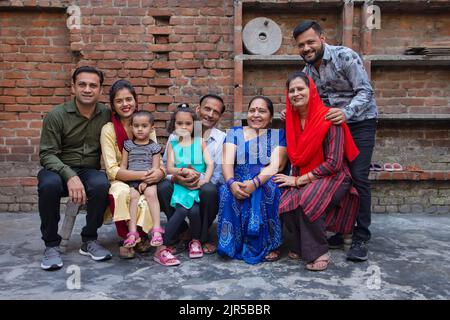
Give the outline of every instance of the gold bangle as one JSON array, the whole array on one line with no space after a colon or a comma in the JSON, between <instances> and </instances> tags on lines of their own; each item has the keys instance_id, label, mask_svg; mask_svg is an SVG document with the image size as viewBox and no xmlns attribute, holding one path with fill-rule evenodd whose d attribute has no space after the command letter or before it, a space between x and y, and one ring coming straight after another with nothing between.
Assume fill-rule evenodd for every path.
<instances>
[{"instance_id":1,"label":"gold bangle","mask_svg":"<svg viewBox=\"0 0 450 320\"><path fill-rule=\"evenodd\" d=\"M163 174L163 178L164 177L166 176L166 172L164 170L164 168L163 170L160 166L159 168Z\"/></svg>"}]
</instances>

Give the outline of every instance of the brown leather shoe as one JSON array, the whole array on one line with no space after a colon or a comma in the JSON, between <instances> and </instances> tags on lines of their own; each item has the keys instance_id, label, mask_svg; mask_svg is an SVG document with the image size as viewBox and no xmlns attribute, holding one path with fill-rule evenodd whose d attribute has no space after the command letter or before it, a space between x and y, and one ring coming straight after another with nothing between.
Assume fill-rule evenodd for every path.
<instances>
[{"instance_id":1,"label":"brown leather shoe","mask_svg":"<svg viewBox=\"0 0 450 320\"><path fill-rule=\"evenodd\" d=\"M142 241L135 246L134 248L136 252L141 253L147 253L152 250L151 241L148 239L144 239L146 240Z\"/></svg>"},{"instance_id":2,"label":"brown leather shoe","mask_svg":"<svg viewBox=\"0 0 450 320\"><path fill-rule=\"evenodd\" d=\"M131 259L135 258L135 250L131 247L132 248L123 247L125 246L120 246L119 249L119 257L122 259Z\"/></svg>"}]
</instances>

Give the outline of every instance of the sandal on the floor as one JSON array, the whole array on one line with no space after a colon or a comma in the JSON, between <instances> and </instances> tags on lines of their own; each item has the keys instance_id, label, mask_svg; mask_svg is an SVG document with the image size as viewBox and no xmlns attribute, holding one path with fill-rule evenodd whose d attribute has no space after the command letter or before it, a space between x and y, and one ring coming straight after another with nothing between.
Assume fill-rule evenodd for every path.
<instances>
[{"instance_id":1,"label":"sandal on the floor","mask_svg":"<svg viewBox=\"0 0 450 320\"><path fill-rule=\"evenodd\" d=\"M165 249L164 249L159 252L159 253L154 255L153 259L158 263L164 266L175 266L180 264L180 262L176 257L171 254L169 250Z\"/></svg>"},{"instance_id":2,"label":"sandal on the floor","mask_svg":"<svg viewBox=\"0 0 450 320\"><path fill-rule=\"evenodd\" d=\"M189 243L189 258L193 259L195 258L199 258L203 257L203 252L202 247L200 241L196 240L191 240Z\"/></svg>"},{"instance_id":3,"label":"sandal on the floor","mask_svg":"<svg viewBox=\"0 0 450 320\"><path fill-rule=\"evenodd\" d=\"M153 228L151 231L151 236L152 234L150 245L156 247L160 246L163 244L163 240L162 235L164 233L164 229L160 227L156 228ZM160 234L155 234L158 233Z\"/></svg>"},{"instance_id":4,"label":"sandal on the floor","mask_svg":"<svg viewBox=\"0 0 450 320\"><path fill-rule=\"evenodd\" d=\"M217 250L217 246L215 244L208 242L204 244L203 245L203 252L206 254L214 254Z\"/></svg>"},{"instance_id":5,"label":"sandal on the floor","mask_svg":"<svg viewBox=\"0 0 450 320\"><path fill-rule=\"evenodd\" d=\"M131 232L127 233L127 239L124 241L123 246L127 248L129 248L133 247L138 243L142 240L141 239L140 236L138 232L134 231L135 232Z\"/></svg>"},{"instance_id":6,"label":"sandal on the floor","mask_svg":"<svg viewBox=\"0 0 450 320\"><path fill-rule=\"evenodd\" d=\"M280 258L280 254L279 250L274 250L270 252L265 256L264 261L269 262L274 262L279 260Z\"/></svg>"},{"instance_id":7,"label":"sandal on the floor","mask_svg":"<svg viewBox=\"0 0 450 320\"><path fill-rule=\"evenodd\" d=\"M288 253L288 257L292 260L301 260L301 256L298 254L292 251L289 251Z\"/></svg>"},{"instance_id":8,"label":"sandal on the floor","mask_svg":"<svg viewBox=\"0 0 450 320\"><path fill-rule=\"evenodd\" d=\"M314 261L310 263L306 264L305 268L310 271L323 271L327 269L329 264L331 261L331 257L328 252L327 254L323 255L326 257L320 257ZM317 267L315 266L321 263L323 263L325 264L321 267Z\"/></svg>"}]
</instances>

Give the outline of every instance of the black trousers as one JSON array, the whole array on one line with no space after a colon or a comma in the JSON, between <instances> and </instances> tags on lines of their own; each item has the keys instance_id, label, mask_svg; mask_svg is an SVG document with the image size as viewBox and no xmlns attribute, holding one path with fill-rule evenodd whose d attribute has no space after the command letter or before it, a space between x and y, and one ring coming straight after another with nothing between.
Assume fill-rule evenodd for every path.
<instances>
[{"instance_id":1,"label":"black trousers","mask_svg":"<svg viewBox=\"0 0 450 320\"><path fill-rule=\"evenodd\" d=\"M361 240L366 241L370 240L371 234L369 230L369 227L371 223L371 192L369 179L370 165L375 142L375 138L377 121L376 118L355 123L348 124L354 141L360 152L357 158L350 164L350 168L353 180L353 184L359 193L360 199L360 205L357 217L356 225L353 234L353 240Z\"/></svg>"},{"instance_id":2,"label":"black trousers","mask_svg":"<svg viewBox=\"0 0 450 320\"><path fill-rule=\"evenodd\" d=\"M351 186L351 182L350 178L346 178L336 191L325 211L318 219L313 222L310 222L305 215L300 205L296 210L284 213L281 216L282 221L288 231L292 234L292 238L290 250L300 255L302 260L308 263L315 260L329 250L326 235L325 217L327 212L337 206L342 198Z\"/></svg>"},{"instance_id":3,"label":"black trousers","mask_svg":"<svg viewBox=\"0 0 450 320\"><path fill-rule=\"evenodd\" d=\"M218 212L218 204L219 206L217 186L212 183L206 183L201 187L199 196L200 198L200 208L201 228L200 241L205 242L211 240L210 237L209 229L216 217ZM170 206L170 202L173 192L173 185L169 180L165 179L157 184L158 197L162 211L164 211L169 221L174 214L175 208ZM180 233L190 228L184 220L173 235L173 239L167 239L170 244L177 240Z\"/></svg>"},{"instance_id":4,"label":"black trousers","mask_svg":"<svg viewBox=\"0 0 450 320\"><path fill-rule=\"evenodd\" d=\"M174 236L182 223L184 222L186 217L188 217L192 236L193 240L194 239L200 240L201 226L200 208L198 203L194 203L192 207L188 209L178 204L173 214L169 220L165 228L164 239L164 245L170 245Z\"/></svg>"},{"instance_id":5,"label":"black trousers","mask_svg":"<svg viewBox=\"0 0 450 320\"><path fill-rule=\"evenodd\" d=\"M67 184L63 180L60 175L52 171L42 169L38 174L38 203L41 222L41 227L42 239L47 247L52 247L59 246L62 237L58 235L58 225L60 218L60 198L68 196ZM102 226L104 213L108 205L108 192L110 185L105 173L95 169L83 168L72 168L76 172L83 184L86 192L87 200L87 207L86 224L81 233L82 241L97 240L97 229Z\"/></svg>"}]
</instances>

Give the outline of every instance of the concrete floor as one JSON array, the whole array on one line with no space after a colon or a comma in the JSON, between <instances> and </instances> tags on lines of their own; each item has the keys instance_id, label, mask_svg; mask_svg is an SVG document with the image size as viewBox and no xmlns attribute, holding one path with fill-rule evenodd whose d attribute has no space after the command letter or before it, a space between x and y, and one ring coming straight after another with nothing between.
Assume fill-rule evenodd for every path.
<instances>
[{"instance_id":1,"label":"concrete floor","mask_svg":"<svg viewBox=\"0 0 450 320\"><path fill-rule=\"evenodd\" d=\"M0 219L0 299L193 299L197 300L212 299L268 299L272 300L323 299L450 299L450 215L374 215L372 227L373 236L370 246L370 258L368 262L359 263L347 262L343 250L332 250L333 262L326 272L315 273L305 270L302 264L289 260L284 249L282 259L273 263L262 263L258 265L248 265L241 261L228 260L212 255L196 260L189 260L185 252L179 255L182 266L167 268L153 262L151 254L142 255L133 260L122 260L118 258L117 238L114 225L105 225L99 231L99 241L114 253L113 259L106 262L96 262L78 253L81 228L84 224L84 215L79 216L67 252L63 257L64 267L58 271L48 272L39 269L44 244L40 239L38 214L14 214L2 213Z\"/></svg>"}]
</instances>

